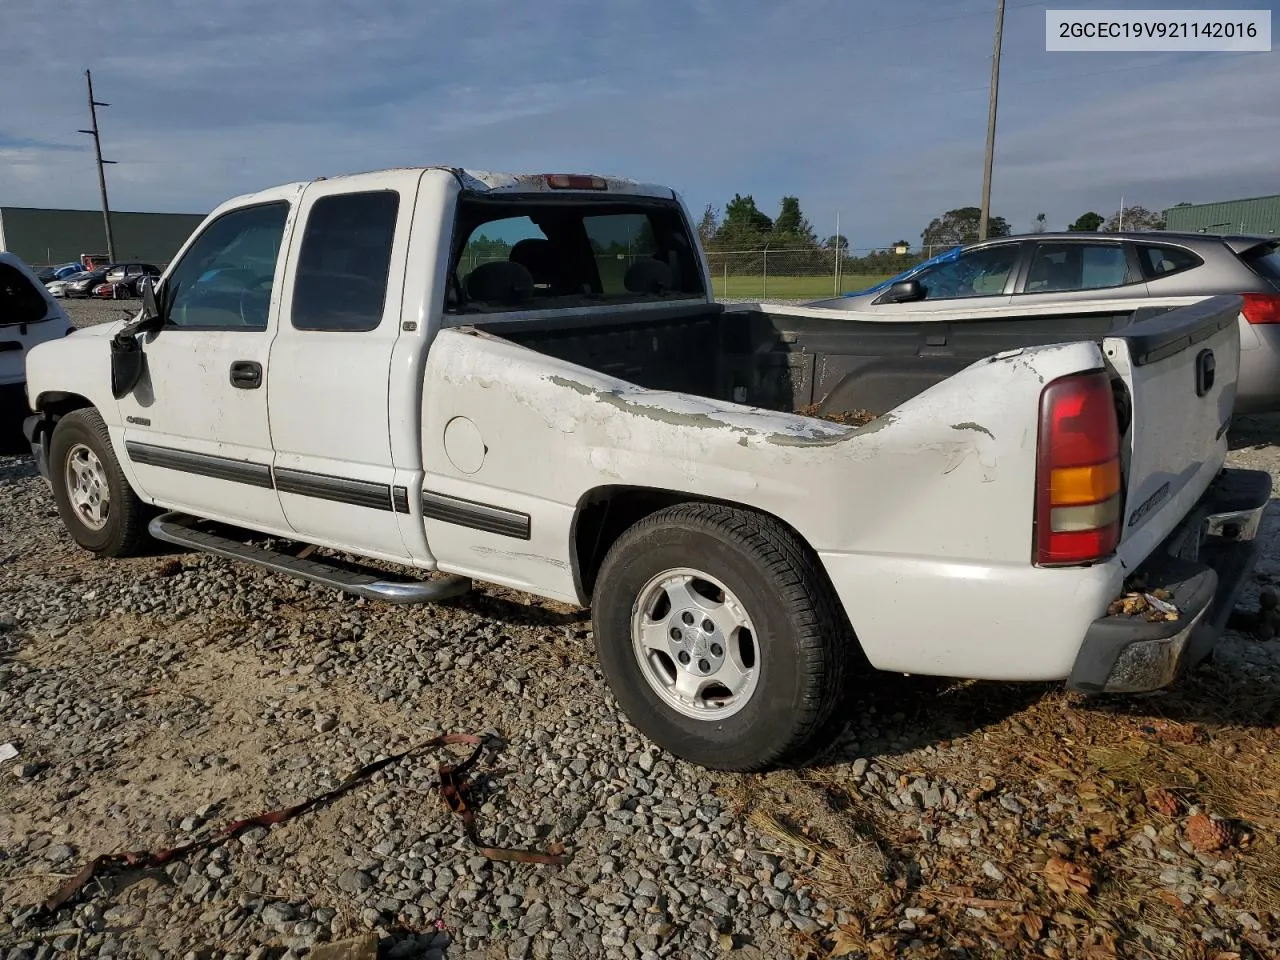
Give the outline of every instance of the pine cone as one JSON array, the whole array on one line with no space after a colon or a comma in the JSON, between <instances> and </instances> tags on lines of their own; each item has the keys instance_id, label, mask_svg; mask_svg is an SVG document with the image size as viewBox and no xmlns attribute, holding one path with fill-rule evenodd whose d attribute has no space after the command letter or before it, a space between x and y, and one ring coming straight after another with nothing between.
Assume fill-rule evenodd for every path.
<instances>
[{"instance_id":1,"label":"pine cone","mask_svg":"<svg viewBox=\"0 0 1280 960\"><path fill-rule=\"evenodd\" d=\"M1213 852L1231 845L1233 838L1233 834L1229 826L1221 821L1215 820L1203 814L1196 814L1188 819L1185 828L1188 841L1200 852Z\"/></svg>"},{"instance_id":2,"label":"pine cone","mask_svg":"<svg viewBox=\"0 0 1280 960\"><path fill-rule=\"evenodd\" d=\"M1179 815L1182 811L1182 803L1179 798L1164 788L1152 787L1145 790L1145 800L1148 808L1166 817L1173 818Z\"/></svg>"}]
</instances>

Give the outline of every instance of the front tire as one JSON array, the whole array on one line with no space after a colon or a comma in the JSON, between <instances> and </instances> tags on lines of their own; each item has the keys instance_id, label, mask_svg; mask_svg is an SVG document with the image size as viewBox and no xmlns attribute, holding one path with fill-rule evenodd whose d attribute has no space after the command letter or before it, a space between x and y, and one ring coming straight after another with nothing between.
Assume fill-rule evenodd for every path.
<instances>
[{"instance_id":1,"label":"front tire","mask_svg":"<svg viewBox=\"0 0 1280 960\"><path fill-rule=\"evenodd\" d=\"M752 512L714 504L690 503L664 509L636 523L617 540L604 560L594 589L593 620L597 653L611 689L632 723L663 749L706 768L747 771L802 759L821 747L832 729L846 671L857 645L813 553L779 522Z\"/></svg>"},{"instance_id":2,"label":"front tire","mask_svg":"<svg viewBox=\"0 0 1280 960\"><path fill-rule=\"evenodd\" d=\"M123 557L140 554L148 540L146 507L129 485L114 454L106 425L96 410L89 408L71 412L58 421L50 440L49 471L55 502L64 525L77 544L98 556Z\"/></svg>"}]
</instances>

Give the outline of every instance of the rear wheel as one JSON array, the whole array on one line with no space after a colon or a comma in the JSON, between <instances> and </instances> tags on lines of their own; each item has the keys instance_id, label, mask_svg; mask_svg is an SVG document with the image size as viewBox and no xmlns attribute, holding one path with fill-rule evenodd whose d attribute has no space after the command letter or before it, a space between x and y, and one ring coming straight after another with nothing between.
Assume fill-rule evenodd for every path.
<instances>
[{"instance_id":1,"label":"rear wheel","mask_svg":"<svg viewBox=\"0 0 1280 960\"><path fill-rule=\"evenodd\" d=\"M140 553L147 540L147 508L130 487L113 452L106 426L96 409L86 408L67 414L58 421L50 441L49 471L56 505L65 527L80 546L100 556L123 557Z\"/></svg>"},{"instance_id":2,"label":"rear wheel","mask_svg":"<svg viewBox=\"0 0 1280 960\"><path fill-rule=\"evenodd\" d=\"M602 566L594 592L593 613L597 652L609 683L627 716L646 736L673 754L707 767L747 771L802 758L822 746L833 725L844 674L854 648L853 638L813 554L782 524L752 512L711 504L683 504L657 512L628 529L611 548Z\"/></svg>"}]
</instances>

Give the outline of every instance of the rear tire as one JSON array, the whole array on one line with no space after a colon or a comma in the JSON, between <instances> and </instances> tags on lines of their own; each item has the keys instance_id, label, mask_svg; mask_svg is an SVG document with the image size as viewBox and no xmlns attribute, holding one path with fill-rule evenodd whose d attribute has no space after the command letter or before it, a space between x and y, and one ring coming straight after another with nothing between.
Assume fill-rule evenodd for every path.
<instances>
[{"instance_id":1,"label":"rear tire","mask_svg":"<svg viewBox=\"0 0 1280 960\"><path fill-rule=\"evenodd\" d=\"M800 762L825 745L835 723L846 670L856 652L856 642L813 553L778 521L749 511L714 504L688 503L664 509L636 523L619 537L606 556L593 591L593 621L597 653L611 689L631 722L656 744L679 757L708 768L743 771L757 770L782 762Z\"/></svg>"},{"instance_id":2,"label":"rear tire","mask_svg":"<svg viewBox=\"0 0 1280 960\"><path fill-rule=\"evenodd\" d=\"M98 556L125 557L140 554L149 540L147 530L148 510L129 485L114 454L106 425L95 408L85 408L68 413L58 421L50 440L49 471L55 502L64 525L77 544Z\"/></svg>"}]
</instances>

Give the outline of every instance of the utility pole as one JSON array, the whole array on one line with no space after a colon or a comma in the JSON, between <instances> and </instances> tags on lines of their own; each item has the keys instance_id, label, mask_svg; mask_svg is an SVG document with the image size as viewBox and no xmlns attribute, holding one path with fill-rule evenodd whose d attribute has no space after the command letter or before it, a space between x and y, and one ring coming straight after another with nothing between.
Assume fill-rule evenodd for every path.
<instances>
[{"instance_id":1,"label":"utility pole","mask_svg":"<svg viewBox=\"0 0 1280 960\"><path fill-rule=\"evenodd\" d=\"M77 131L93 136L95 150L108 257L111 262L115 262L115 253L104 167L105 164L115 163L115 161L103 160L96 114L96 107L101 106L105 107L110 105L94 99L90 70L85 70L92 129Z\"/></svg>"},{"instance_id":2,"label":"utility pole","mask_svg":"<svg viewBox=\"0 0 1280 960\"><path fill-rule=\"evenodd\" d=\"M981 212L979 227L979 240L987 240L990 212L990 196L994 153L1002 34L1005 4L1005 0L997 0L997 9L989 100L989 108Z\"/></svg>"},{"instance_id":3,"label":"utility pole","mask_svg":"<svg viewBox=\"0 0 1280 960\"><path fill-rule=\"evenodd\" d=\"M835 279L833 296L838 297L840 294L840 275L841 261L843 254L840 231L840 215L838 211L836 217L835 252Z\"/></svg>"}]
</instances>

